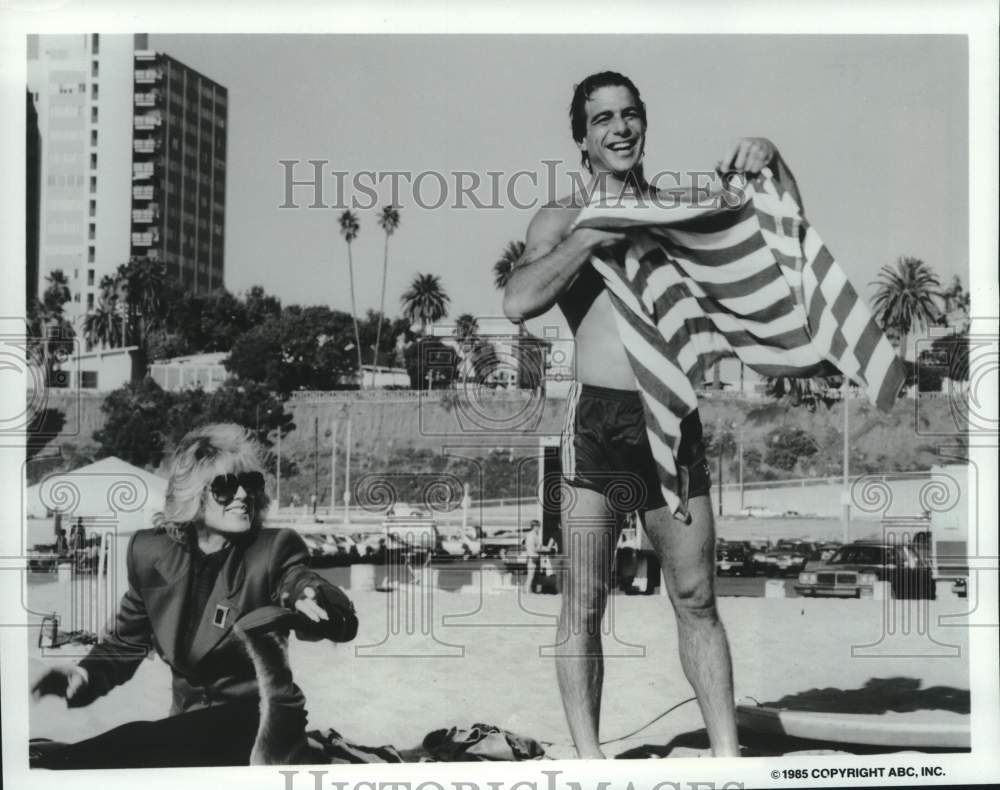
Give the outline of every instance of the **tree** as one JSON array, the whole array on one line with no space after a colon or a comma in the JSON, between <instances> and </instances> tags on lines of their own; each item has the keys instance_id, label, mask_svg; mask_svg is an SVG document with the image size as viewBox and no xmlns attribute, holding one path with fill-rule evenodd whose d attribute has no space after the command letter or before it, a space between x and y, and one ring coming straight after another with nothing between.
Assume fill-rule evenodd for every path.
<instances>
[{"instance_id":1,"label":"tree","mask_svg":"<svg viewBox=\"0 0 1000 790\"><path fill-rule=\"evenodd\" d=\"M398 207L393 205L383 206L378 223L385 233L384 254L382 280L379 311L380 318L384 320L385 306L385 297L387 277L389 238L393 234L400 224L400 217ZM377 368L381 336L382 320L380 319L375 341L373 365ZM375 380L375 370L373 369L372 380L373 387Z\"/></svg>"},{"instance_id":2,"label":"tree","mask_svg":"<svg viewBox=\"0 0 1000 790\"><path fill-rule=\"evenodd\" d=\"M358 327L353 270L352 243L359 234L360 226L357 216L349 210L345 210L340 216L339 221L341 234L347 242L351 307L351 314L354 328L359 386L363 389L363 366L362 349Z\"/></svg>"},{"instance_id":3,"label":"tree","mask_svg":"<svg viewBox=\"0 0 1000 790\"><path fill-rule=\"evenodd\" d=\"M873 303L874 316L884 329L893 329L900 335L903 360L907 358L909 334L915 329L937 321L940 313L934 299L941 297L939 278L927 264L917 258L901 257L894 268L887 265L881 268L874 284L877 288Z\"/></svg>"},{"instance_id":4,"label":"tree","mask_svg":"<svg viewBox=\"0 0 1000 790\"><path fill-rule=\"evenodd\" d=\"M829 407L840 400L838 391L842 382L842 376L834 375L808 378L769 377L765 379L765 394L774 399L795 406L804 406L811 412L816 410L817 406L821 404Z\"/></svg>"},{"instance_id":5,"label":"tree","mask_svg":"<svg viewBox=\"0 0 1000 790\"><path fill-rule=\"evenodd\" d=\"M426 334L428 327L446 316L450 302L450 298L444 290L437 275L429 274L416 274L409 288L401 297L404 314L412 323L419 322L421 326L421 333Z\"/></svg>"},{"instance_id":6,"label":"tree","mask_svg":"<svg viewBox=\"0 0 1000 790\"><path fill-rule=\"evenodd\" d=\"M103 277L101 283L102 299L115 309L121 309L123 345L131 344L138 347L133 360L131 376L133 381L138 381L146 375L149 359L149 349L155 332L166 328L171 306L181 294L180 284L168 277L161 263L143 258L134 258L125 264L121 264L113 277Z\"/></svg>"},{"instance_id":7,"label":"tree","mask_svg":"<svg viewBox=\"0 0 1000 790\"><path fill-rule=\"evenodd\" d=\"M54 269L46 277L48 284L40 300L30 302L27 306L27 316L30 338L26 353L42 368L46 385L57 386L53 375L60 365L60 361L73 353L75 346L75 333L72 325L65 317L64 306L71 299L67 278L61 269Z\"/></svg>"},{"instance_id":8,"label":"tree","mask_svg":"<svg viewBox=\"0 0 1000 790\"><path fill-rule=\"evenodd\" d=\"M788 472L792 470L800 460L809 458L816 454L818 450L817 444L808 432L800 428L784 426L770 431L765 438L767 449L764 461L771 466Z\"/></svg>"},{"instance_id":9,"label":"tree","mask_svg":"<svg viewBox=\"0 0 1000 790\"><path fill-rule=\"evenodd\" d=\"M405 365L410 378L411 388L418 389L425 387L429 390L447 388L452 386L455 380L458 366L458 355L452 347L443 343L440 339L432 336L424 336L404 348Z\"/></svg>"},{"instance_id":10,"label":"tree","mask_svg":"<svg viewBox=\"0 0 1000 790\"><path fill-rule=\"evenodd\" d=\"M494 278L495 287L499 290L504 289L516 265L523 255L525 248L525 242L517 240L508 242L500 256L493 266Z\"/></svg>"},{"instance_id":11,"label":"tree","mask_svg":"<svg viewBox=\"0 0 1000 790\"><path fill-rule=\"evenodd\" d=\"M100 409L107 415L104 425L94 433L94 439L100 446L96 457L116 456L137 466L151 468L159 466L166 452L165 430L172 399L170 395L162 389L149 377L136 381L132 381L107 395Z\"/></svg>"},{"instance_id":12,"label":"tree","mask_svg":"<svg viewBox=\"0 0 1000 790\"><path fill-rule=\"evenodd\" d=\"M239 378L259 383L283 395L299 389L329 390L353 388L358 380L357 355L351 352L357 344L352 331L353 317L341 311L333 311L326 307L302 307L293 305L251 329L237 340L224 363L225 367Z\"/></svg>"},{"instance_id":13,"label":"tree","mask_svg":"<svg viewBox=\"0 0 1000 790\"><path fill-rule=\"evenodd\" d=\"M96 307L85 316L83 326L84 337L90 347L97 346L112 348L120 346L123 334L123 326L121 313L117 308L117 303L102 296Z\"/></svg>"},{"instance_id":14,"label":"tree","mask_svg":"<svg viewBox=\"0 0 1000 790\"><path fill-rule=\"evenodd\" d=\"M946 319L950 313L957 310L961 310L968 316L971 303L971 295L965 291L962 281L958 275L954 275L948 288L943 290L940 295L943 301L943 308L941 318Z\"/></svg>"}]
</instances>

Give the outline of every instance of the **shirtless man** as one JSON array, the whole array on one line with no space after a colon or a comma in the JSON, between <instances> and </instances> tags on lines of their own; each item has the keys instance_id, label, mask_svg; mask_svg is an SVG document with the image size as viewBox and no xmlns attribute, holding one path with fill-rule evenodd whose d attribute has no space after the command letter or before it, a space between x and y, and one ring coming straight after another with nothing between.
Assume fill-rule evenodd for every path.
<instances>
[{"instance_id":1,"label":"shirtless man","mask_svg":"<svg viewBox=\"0 0 1000 790\"><path fill-rule=\"evenodd\" d=\"M690 525L675 519L665 504L646 435L644 417L633 373L618 333L614 309L601 277L588 262L596 249L623 244L626 235L587 228L569 229L593 189L608 195L652 194L641 170L647 117L637 87L625 76L605 71L588 77L576 88L570 112L573 137L592 179L588 188L541 208L528 226L525 253L507 283L503 308L509 319L518 321L537 316L558 304L575 335L576 385L571 393L563 438L563 477L575 496L564 498L562 513L569 564L558 631L557 675L569 727L580 758L603 758L598 733L603 675L603 658L600 629L607 601L616 534L625 516L606 495L610 483L630 485L641 502L628 508L643 510L646 530L660 559L677 622L680 658L686 676L696 693L715 756L738 756L730 651L714 598L715 537L710 498L710 475L697 411L683 421L678 466L687 467ZM766 165L778 166L775 147L767 140L748 138L738 141L719 163L720 170L757 173Z\"/></svg>"}]
</instances>

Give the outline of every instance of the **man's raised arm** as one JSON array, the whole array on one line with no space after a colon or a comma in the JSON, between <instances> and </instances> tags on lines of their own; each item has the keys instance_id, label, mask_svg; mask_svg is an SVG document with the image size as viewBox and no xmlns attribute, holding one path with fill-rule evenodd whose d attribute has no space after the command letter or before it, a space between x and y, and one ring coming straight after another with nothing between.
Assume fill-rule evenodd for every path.
<instances>
[{"instance_id":1,"label":"man's raised arm","mask_svg":"<svg viewBox=\"0 0 1000 790\"><path fill-rule=\"evenodd\" d=\"M595 247L604 244L618 242L625 238L624 234L612 233L589 228L579 228L565 233L575 214L571 209L559 207L543 207L534 217L528 229L524 253L517 263L506 285L503 302L503 311L510 320L517 322L543 314L552 307L558 297L572 281L582 266L588 262Z\"/></svg>"}]
</instances>

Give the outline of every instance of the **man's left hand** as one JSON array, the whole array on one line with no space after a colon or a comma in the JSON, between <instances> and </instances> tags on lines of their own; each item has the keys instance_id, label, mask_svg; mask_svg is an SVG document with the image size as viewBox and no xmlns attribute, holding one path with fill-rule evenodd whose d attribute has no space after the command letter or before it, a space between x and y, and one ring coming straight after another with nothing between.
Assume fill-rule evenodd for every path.
<instances>
[{"instance_id":1,"label":"man's left hand","mask_svg":"<svg viewBox=\"0 0 1000 790\"><path fill-rule=\"evenodd\" d=\"M769 140L765 138L742 138L732 146L718 164L719 171L723 173L734 172L757 174L770 163L777 153L776 146Z\"/></svg>"}]
</instances>

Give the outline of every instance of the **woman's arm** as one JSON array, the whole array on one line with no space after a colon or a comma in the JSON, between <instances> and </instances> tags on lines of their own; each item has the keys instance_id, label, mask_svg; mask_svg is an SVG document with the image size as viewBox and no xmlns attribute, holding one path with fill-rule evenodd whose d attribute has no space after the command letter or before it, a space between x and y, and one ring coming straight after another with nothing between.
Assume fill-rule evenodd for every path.
<instances>
[{"instance_id":1,"label":"woman's arm","mask_svg":"<svg viewBox=\"0 0 1000 790\"><path fill-rule=\"evenodd\" d=\"M86 674L85 686L67 702L72 706L85 705L132 678L142 661L153 647L151 626L143 599L137 588L134 572L133 554L136 540L140 533L136 533L129 542L126 554L129 588L123 596L116 615L114 626L108 635L90 650L89 654L76 666Z\"/></svg>"}]
</instances>

